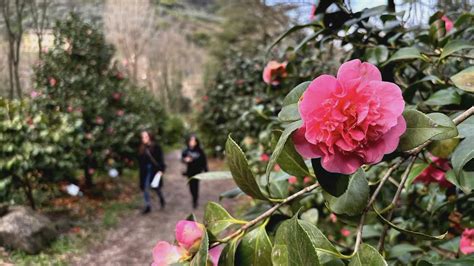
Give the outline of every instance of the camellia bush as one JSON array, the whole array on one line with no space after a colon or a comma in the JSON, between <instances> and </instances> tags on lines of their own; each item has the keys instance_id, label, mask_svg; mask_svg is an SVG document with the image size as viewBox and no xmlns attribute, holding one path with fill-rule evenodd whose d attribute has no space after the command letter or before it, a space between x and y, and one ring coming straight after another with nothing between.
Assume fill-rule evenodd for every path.
<instances>
[{"instance_id":1,"label":"camellia bush","mask_svg":"<svg viewBox=\"0 0 474 266\"><path fill-rule=\"evenodd\" d=\"M257 201L260 209L253 208L243 217L234 217L218 203L209 202L201 224L192 216L176 225L176 244L159 242L153 251L154 265L182 264L187 265L469 265L474 262L473 176L474 140L472 135L474 118L473 58L468 52L474 48L471 37L473 13L460 14L455 21L439 11L429 19L428 27L405 29L396 14L391 14L381 7L353 13L341 2L337 2L338 10L324 10L328 1L320 1L314 22L291 29L276 40L275 45L289 34L303 28L315 30L298 45L298 49L320 51L329 43L340 43L347 55L336 71L319 74L291 89L282 101L282 108L274 125L274 144L268 157L264 175L253 172L245 154L231 135L226 138L225 153L230 172L203 173L194 177L200 179L233 178L238 188L224 193L223 197L233 197L243 193ZM264 78L270 82L276 77L287 78L275 63L275 71ZM296 71L307 71L304 65L295 65Z\"/></svg>"}]
</instances>

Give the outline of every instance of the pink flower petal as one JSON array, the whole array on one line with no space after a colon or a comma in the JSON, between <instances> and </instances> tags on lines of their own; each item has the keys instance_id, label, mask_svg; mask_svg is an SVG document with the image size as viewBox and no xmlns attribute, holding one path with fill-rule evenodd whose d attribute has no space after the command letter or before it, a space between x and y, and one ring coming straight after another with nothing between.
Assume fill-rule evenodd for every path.
<instances>
[{"instance_id":1,"label":"pink flower petal","mask_svg":"<svg viewBox=\"0 0 474 266\"><path fill-rule=\"evenodd\" d=\"M223 246L222 244L210 249L209 252L209 257L211 262L213 266L217 266L219 261L220 256L224 248L224 244Z\"/></svg>"},{"instance_id":2,"label":"pink flower petal","mask_svg":"<svg viewBox=\"0 0 474 266\"><path fill-rule=\"evenodd\" d=\"M166 266L174 263L178 263L182 257L186 256L186 252L183 248L172 245L167 242L163 241L161 241L157 243L157 244L153 249L153 265L160 266Z\"/></svg>"},{"instance_id":3,"label":"pink flower petal","mask_svg":"<svg viewBox=\"0 0 474 266\"><path fill-rule=\"evenodd\" d=\"M205 229L203 225L193 221L181 220L176 225L176 239L179 245L189 251L198 247L200 243L204 233Z\"/></svg>"},{"instance_id":4,"label":"pink flower petal","mask_svg":"<svg viewBox=\"0 0 474 266\"><path fill-rule=\"evenodd\" d=\"M355 59L342 64L338 71L337 75L337 79L345 89L346 88L352 87L363 84L367 84L370 81L381 81L382 79L380 71L375 66L371 64L366 62L362 63L359 59Z\"/></svg>"},{"instance_id":5,"label":"pink flower petal","mask_svg":"<svg viewBox=\"0 0 474 266\"><path fill-rule=\"evenodd\" d=\"M299 154L306 158L317 158L321 157L322 154L318 148L318 147L308 142L305 138L305 129L303 126L293 133L292 137L295 147Z\"/></svg>"},{"instance_id":6,"label":"pink flower petal","mask_svg":"<svg viewBox=\"0 0 474 266\"><path fill-rule=\"evenodd\" d=\"M470 229L465 229L461 237L460 244L460 252L466 255L473 253L474 253L474 228Z\"/></svg>"}]
</instances>

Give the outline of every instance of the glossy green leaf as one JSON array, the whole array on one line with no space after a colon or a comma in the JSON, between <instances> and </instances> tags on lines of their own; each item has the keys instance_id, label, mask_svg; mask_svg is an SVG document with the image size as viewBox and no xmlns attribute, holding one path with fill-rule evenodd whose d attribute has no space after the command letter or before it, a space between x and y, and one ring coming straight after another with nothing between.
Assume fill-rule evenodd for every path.
<instances>
[{"instance_id":1,"label":"glossy green leaf","mask_svg":"<svg viewBox=\"0 0 474 266\"><path fill-rule=\"evenodd\" d=\"M473 137L474 137L474 116L472 116L470 117L461 123L456 127L458 127L459 135L464 138Z\"/></svg>"},{"instance_id":2,"label":"glossy green leaf","mask_svg":"<svg viewBox=\"0 0 474 266\"><path fill-rule=\"evenodd\" d=\"M320 253L317 254L323 253L328 254L334 257L346 259L350 257L345 255L344 255L339 252L335 247L319 229L314 225L307 221L302 220L298 220L298 224L303 230L313 245L315 249Z\"/></svg>"},{"instance_id":3,"label":"glossy green leaf","mask_svg":"<svg viewBox=\"0 0 474 266\"><path fill-rule=\"evenodd\" d=\"M209 172L201 173L192 177L192 178L200 180L219 180L232 179L232 175L230 171L212 171L214 172Z\"/></svg>"},{"instance_id":4,"label":"glossy green leaf","mask_svg":"<svg viewBox=\"0 0 474 266\"><path fill-rule=\"evenodd\" d=\"M470 68L465 69L451 77L451 79L457 88L470 92L474 92L474 66L468 67Z\"/></svg>"},{"instance_id":5,"label":"glossy green leaf","mask_svg":"<svg viewBox=\"0 0 474 266\"><path fill-rule=\"evenodd\" d=\"M446 89L438 91L430 96L424 103L428 105L438 105L440 106L454 104L460 104L461 100L461 97L454 89L450 88L451 89Z\"/></svg>"},{"instance_id":6,"label":"glossy green leaf","mask_svg":"<svg viewBox=\"0 0 474 266\"><path fill-rule=\"evenodd\" d=\"M461 266L474 265L474 253L472 253L472 254L464 256L463 256L459 258L448 260L436 260L432 259L430 260L422 260L417 263L417 266Z\"/></svg>"},{"instance_id":7,"label":"glossy green leaf","mask_svg":"<svg viewBox=\"0 0 474 266\"><path fill-rule=\"evenodd\" d=\"M296 150L293 143L292 139L288 138L280 155L277 161L278 165L280 166L282 170L289 174L297 177L301 177L310 176L308 168L305 162L301 156ZM281 138L282 132L280 131L273 131L273 141L276 146L277 140Z\"/></svg>"},{"instance_id":8,"label":"glossy green leaf","mask_svg":"<svg viewBox=\"0 0 474 266\"><path fill-rule=\"evenodd\" d=\"M360 247L359 250L351 260L349 264L349 266L377 266L388 265L384 258L380 255L376 249L371 246L367 244L363 243Z\"/></svg>"},{"instance_id":9,"label":"glossy green leaf","mask_svg":"<svg viewBox=\"0 0 474 266\"><path fill-rule=\"evenodd\" d=\"M367 61L373 64L380 64L386 61L388 57L389 53L388 48L383 45L379 45L375 47L367 48L365 53L365 57Z\"/></svg>"},{"instance_id":10,"label":"glossy green leaf","mask_svg":"<svg viewBox=\"0 0 474 266\"><path fill-rule=\"evenodd\" d=\"M306 81L306 82L301 83L292 89L286 96L283 101L283 106L286 106L292 104L298 103L303 94L304 93L311 82L310 81Z\"/></svg>"},{"instance_id":11,"label":"glossy green leaf","mask_svg":"<svg viewBox=\"0 0 474 266\"><path fill-rule=\"evenodd\" d=\"M298 103L293 103L295 104L290 104L282 107L282 108L278 115L279 120L283 122L289 122L296 121L301 119L298 108Z\"/></svg>"},{"instance_id":12,"label":"glossy green leaf","mask_svg":"<svg viewBox=\"0 0 474 266\"><path fill-rule=\"evenodd\" d=\"M264 200L266 199L265 195L261 192L260 188L254 176L249 167L248 162L243 152L233 139L229 136L226 143L226 156L229 168L234 180L239 188L245 193L255 198Z\"/></svg>"},{"instance_id":13,"label":"glossy green leaf","mask_svg":"<svg viewBox=\"0 0 474 266\"><path fill-rule=\"evenodd\" d=\"M406 47L400 49L393 54L386 63L395 61L404 60L421 59L421 55L417 47Z\"/></svg>"},{"instance_id":14,"label":"glossy green leaf","mask_svg":"<svg viewBox=\"0 0 474 266\"><path fill-rule=\"evenodd\" d=\"M474 159L474 138L466 138L458 145L456 149L452 155L452 159L451 160L453 166L453 170L458 177L462 169L470 160Z\"/></svg>"},{"instance_id":15,"label":"glossy green leaf","mask_svg":"<svg viewBox=\"0 0 474 266\"><path fill-rule=\"evenodd\" d=\"M344 193L347 189L349 181L349 176L337 173L332 173L325 170L321 165L321 158L311 159L311 163L318 182L323 190L333 196L338 197Z\"/></svg>"},{"instance_id":16,"label":"glossy green leaf","mask_svg":"<svg viewBox=\"0 0 474 266\"><path fill-rule=\"evenodd\" d=\"M455 40L448 42L443 48L443 50L440 56L440 59L442 59L454 53L463 49L472 49L474 48L474 44L471 43L463 40Z\"/></svg>"},{"instance_id":17,"label":"glossy green leaf","mask_svg":"<svg viewBox=\"0 0 474 266\"><path fill-rule=\"evenodd\" d=\"M224 192L219 195L219 200L220 202L223 198L227 198L232 199L244 194L240 188L238 187L237 187L230 190Z\"/></svg>"},{"instance_id":18,"label":"glossy green leaf","mask_svg":"<svg viewBox=\"0 0 474 266\"><path fill-rule=\"evenodd\" d=\"M404 112L403 115L406 121L407 126L407 130L401 137L399 146L402 151L406 151L414 148L432 139L439 140L452 137L457 135L457 129L449 118L443 114L439 113L431 113L429 116L419 111L411 109Z\"/></svg>"},{"instance_id":19,"label":"glossy green leaf","mask_svg":"<svg viewBox=\"0 0 474 266\"><path fill-rule=\"evenodd\" d=\"M191 261L191 266L207 266L208 258L209 241L208 236L206 231L204 231L204 234L199 248L198 251Z\"/></svg>"},{"instance_id":20,"label":"glossy green leaf","mask_svg":"<svg viewBox=\"0 0 474 266\"><path fill-rule=\"evenodd\" d=\"M347 189L341 196L335 197L327 193L324 194L328 205L329 209L335 213L340 214L345 214L350 216L354 216L360 214L366 207L369 195L369 185L364 172L361 168L357 172L350 176L350 177Z\"/></svg>"},{"instance_id":21,"label":"glossy green leaf","mask_svg":"<svg viewBox=\"0 0 474 266\"><path fill-rule=\"evenodd\" d=\"M214 202L208 202L205 209L204 218L204 224L209 231L210 231L212 235L217 237L221 233L225 230L231 226L235 224L240 224L245 221L239 221L234 218L220 205Z\"/></svg>"},{"instance_id":22,"label":"glossy green leaf","mask_svg":"<svg viewBox=\"0 0 474 266\"><path fill-rule=\"evenodd\" d=\"M278 141L271 156L267 166L265 176L266 174L267 180L269 180L271 172L272 172L277 161L283 151L288 139L294 131L298 129L302 125L302 121L296 121L291 123L285 128Z\"/></svg>"},{"instance_id":23,"label":"glossy green leaf","mask_svg":"<svg viewBox=\"0 0 474 266\"><path fill-rule=\"evenodd\" d=\"M274 246L272 252L272 263L276 266L284 266L291 265L289 266L306 265L320 265L317 252L309 236L301 226L296 216L291 219L281 223L277 230L274 242Z\"/></svg>"},{"instance_id":24,"label":"glossy green leaf","mask_svg":"<svg viewBox=\"0 0 474 266\"><path fill-rule=\"evenodd\" d=\"M240 240L241 239L237 237L233 239L226 245L221 254L218 265L221 266L236 265L235 262L235 257L236 251Z\"/></svg>"},{"instance_id":25,"label":"glossy green leaf","mask_svg":"<svg viewBox=\"0 0 474 266\"><path fill-rule=\"evenodd\" d=\"M418 163L414 164L409 174L405 187L408 188L409 188L417 176L426 169L429 165L429 164L422 162L423 163Z\"/></svg>"},{"instance_id":26,"label":"glossy green leaf","mask_svg":"<svg viewBox=\"0 0 474 266\"><path fill-rule=\"evenodd\" d=\"M474 188L474 172L471 172L461 171L457 176L452 169L451 171L446 172L446 179L453 184L462 190L464 193L469 194Z\"/></svg>"},{"instance_id":27,"label":"glossy green leaf","mask_svg":"<svg viewBox=\"0 0 474 266\"><path fill-rule=\"evenodd\" d=\"M241 241L237 249L236 255L237 265L261 266L271 266L272 244L268 236L264 226L259 226L259 227L251 231L244 236Z\"/></svg>"},{"instance_id":28,"label":"glossy green leaf","mask_svg":"<svg viewBox=\"0 0 474 266\"><path fill-rule=\"evenodd\" d=\"M433 236L418 232L405 229L400 227L389 221L383 217L377 209L373 208L375 212L382 222L388 225L392 228L398 231L418 238L424 240L440 240L444 239L448 232L445 233L441 235L435 236Z\"/></svg>"},{"instance_id":29,"label":"glossy green leaf","mask_svg":"<svg viewBox=\"0 0 474 266\"><path fill-rule=\"evenodd\" d=\"M419 247L410 244L404 243L400 244L398 244L390 248L389 253L389 257L392 258L396 258L412 252L423 252L423 250Z\"/></svg>"}]
</instances>

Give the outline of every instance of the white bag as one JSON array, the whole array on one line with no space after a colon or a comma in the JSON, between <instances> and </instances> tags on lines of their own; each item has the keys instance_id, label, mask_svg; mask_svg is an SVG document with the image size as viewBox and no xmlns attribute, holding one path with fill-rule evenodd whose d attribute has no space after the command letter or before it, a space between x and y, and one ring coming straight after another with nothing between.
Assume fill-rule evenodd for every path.
<instances>
[{"instance_id":1,"label":"white bag","mask_svg":"<svg viewBox=\"0 0 474 266\"><path fill-rule=\"evenodd\" d=\"M159 187L162 175L161 172L157 172L154 177L151 183L151 187L153 188L157 188Z\"/></svg>"}]
</instances>

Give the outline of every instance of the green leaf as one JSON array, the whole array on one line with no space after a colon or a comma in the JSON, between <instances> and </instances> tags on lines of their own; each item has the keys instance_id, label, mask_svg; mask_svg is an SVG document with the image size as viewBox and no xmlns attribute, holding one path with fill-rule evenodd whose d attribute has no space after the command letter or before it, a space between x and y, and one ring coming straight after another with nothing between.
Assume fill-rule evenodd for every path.
<instances>
[{"instance_id":1,"label":"green leaf","mask_svg":"<svg viewBox=\"0 0 474 266\"><path fill-rule=\"evenodd\" d=\"M474 14L467 12L469 13L464 13L459 16L454 23L455 27L459 28L461 26L465 23L467 23L469 25L474 18Z\"/></svg>"},{"instance_id":2,"label":"green leaf","mask_svg":"<svg viewBox=\"0 0 474 266\"><path fill-rule=\"evenodd\" d=\"M243 152L233 139L229 136L226 143L226 156L228 163L229 168L236 183L239 188L245 193L257 199L265 200L266 199L265 195L261 191L259 185L258 185L254 176L249 167L248 162Z\"/></svg>"},{"instance_id":3,"label":"green leaf","mask_svg":"<svg viewBox=\"0 0 474 266\"><path fill-rule=\"evenodd\" d=\"M452 159L451 160L453 167L454 173L455 171L456 176L459 176L462 169L468 162L474 158L474 139L472 136L471 138L467 138L460 142L456 149L452 155Z\"/></svg>"},{"instance_id":4,"label":"green leaf","mask_svg":"<svg viewBox=\"0 0 474 266\"><path fill-rule=\"evenodd\" d=\"M286 127L274 148L274 151L271 156L266 169L266 176L268 181L270 177L270 175L277 161L284 149L286 143L288 139L294 131L298 129L302 125L302 121L301 120L290 123L287 128Z\"/></svg>"},{"instance_id":5,"label":"green leaf","mask_svg":"<svg viewBox=\"0 0 474 266\"><path fill-rule=\"evenodd\" d=\"M283 266L292 265L296 266L301 265L320 265L317 252L309 236L301 226L296 216L291 219L281 223L277 230L274 242L274 246L272 252L272 261L274 266Z\"/></svg>"},{"instance_id":6,"label":"green leaf","mask_svg":"<svg viewBox=\"0 0 474 266\"><path fill-rule=\"evenodd\" d=\"M278 115L279 120L283 122L290 122L298 120L302 119L301 118L298 107L298 103L293 103L295 104L290 104L282 107L282 108Z\"/></svg>"},{"instance_id":7,"label":"green leaf","mask_svg":"<svg viewBox=\"0 0 474 266\"><path fill-rule=\"evenodd\" d=\"M378 45L378 46L366 49L365 56L366 60L369 62L373 64L379 64L387 60L389 53L388 49L386 46L382 45Z\"/></svg>"},{"instance_id":8,"label":"green leaf","mask_svg":"<svg viewBox=\"0 0 474 266\"><path fill-rule=\"evenodd\" d=\"M310 81L306 81L306 82L301 83L291 90L286 96L283 101L283 106L286 106L292 104L298 103L303 94L304 93L311 82Z\"/></svg>"},{"instance_id":9,"label":"green leaf","mask_svg":"<svg viewBox=\"0 0 474 266\"><path fill-rule=\"evenodd\" d=\"M402 151L406 151L414 148L432 139L435 140L441 140L447 138L452 138L448 136L457 136L457 130L452 121L446 115L439 113L431 113L429 116L419 111L411 109L404 112L403 115L406 121L407 126L407 130L401 137L399 146Z\"/></svg>"},{"instance_id":10,"label":"green leaf","mask_svg":"<svg viewBox=\"0 0 474 266\"><path fill-rule=\"evenodd\" d=\"M474 44L464 40L453 40L449 42L443 47L443 50L440 56L440 59L442 59L454 53L463 49L472 49L474 48Z\"/></svg>"},{"instance_id":11,"label":"green leaf","mask_svg":"<svg viewBox=\"0 0 474 266\"><path fill-rule=\"evenodd\" d=\"M454 89L450 88L449 89L441 90L436 92L429 97L424 103L428 105L438 105L440 106L454 104L460 104L461 100L461 97Z\"/></svg>"},{"instance_id":12,"label":"green leaf","mask_svg":"<svg viewBox=\"0 0 474 266\"><path fill-rule=\"evenodd\" d=\"M307 221L302 220L298 220L298 224L303 230L310 240L314 247L318 252L328 254L335 257L346 259L350 257L345 255L344 255L339 252L335 247L318 228L314 225Z\"/></svg>"},{"instance_id":13,"label":"green leaf","mask_svg":"<svg viewBox=\"0 0 474 266\"><path fill-rule=\"evenodd\" d=\"M220 257L219 260L219 265L221 266L236 265L235 262L235 255L240 238L236 237L227 244L222 252Z\"/></svg>"},{"instance_id":14,"label":"green leaf","mask_svg":"<svg viewBox=\"0 0 474 266\"><path fill-rule=\"evenodd\" d=\"M192 266L207 266L208 258L209 241L208 236L206 231L204 231L204 234L198 251L192 260L191 263Z\"/></svg>"},{"instance_id":15,"label":"green leaf","mask_svg":"<svg viewBox=\"0 0 474 266\"><path fill-rule=\"evenodd\" d=\"M219 195L219 200L220 202L223 198L227 198L231 199L239 196L244 194L240 188L238 187L237 187L230 190L224 192Z\"/></svg>"},{"instance_id":16,"label":"green leaf","mask_svg":"<svg viewBox=\"0 0 474 266\"><path fill-rule=\"evenodd\" d=\"M433 236L418 232L405 229L398 226L389 221L382 216L378 210L374 207L373 209L382 222L388 225L392 228L398 231L418 238L424 240L442 240L446 236L448 232L438 236Z\"/></svg>"},{"instance_id":17,"label":"green leaf","mask_svg":"<svg viewBox=\"0 0 474 266\"><path fill-rule=\"evenodd\" d=\"M461 123L456 127L458 127L459 135L464 138L473 137L474 137L474 116L472 116L470 117Z\"/></svg>"},{"instance_id":18,"label":"green leaf","mask_svg":"<svg viewBox=\"0 0 474 266\"><path fill-rule=\"evenodd\" d=\"M420 53L418 49L415 47L404 47L406 48L402 48L395 52L385 64L395 61L402 60L420 59L422 58Z\"/></svg>"},{"instance_id":19,"label":"green leaf","mask_svg":"<svg viewBox=\"0 0 474 266\"><path fill-rule=\"evenodd\" d=\"M206 180L219 180L232 179L232 175L230 171L212 171L214 172L209 172L201 173L192 177L193 179Z\"/></svg>"},{"instance_id":20,"label":"green leaf","mask_svg":"<svg viewBox=\"0 0 474 266\"><path fill-rule=\"evenodd\" d=\"M434 266L438 265L443 266L459 266L474 265L474 253L469 255L468 255L458 258L450 260L422 260L417 263L417 266Z\"/></svg>"},{"instance_id":21,"label":"green leaf","mask_svg":"<svg viewBox=\"0 0 474 266\"><path fill-rule=\"evenodd\" d=\"M418 163L414 164L411 170L407 179L405 187L408 188L409 188L417 176L426 169L429 165L429 164L422 162L424 163Z\"/></svg>"},{"instance_id":22,"label":"green leaf","mask_svg":"<svg viewBox=\"0 0 474 266\"><path fill-rule=\"evenodd\" d=\"M451 77L451 79L457 88L470 92L474 92L474 66L468 67L470 68L465 69Z\"/></svg>"},{"instance_id":23,"label":"green leaf","mask_svg":"<svg viewBox=\"0 0 474 266\"><path fill-rule=\"evenodd\" d=\"M296 150L293 143L292 139L288 138L280 155L277 161L282 170L289 174L297 177L301 177L310 176L308 168L305 162L301 156ZM280 131L273 131L273 142L276 146L277 140L281 138L282 132Z\"/></svg>"},{"instance_id":24,"label":"green leaf","mask_svg":"<svg viewBox=\"0 0 474 266\"><path fill-rule=\"evenodd\" d=\"M384 258L380 255L376 249L371 246L367 244L363 243L360 247L358 251L352 259L349 264L349 266L373 266L388 265Z\"/></svg>"},{"instance_id":25,"label":"green leaf","mask_svg":"<svg viewBox=\"0 0 474 266\"><path fill-rule=\"evenodd\" d=\"M311 160L312 167L317 178L318 182L323 190L328 193L335 197L338 197L344 193L347 189L349 181L349 176L337 173L332 173L325 170L321 165L321 158L316 158Z\"/></svg>"},{"instance_id":26,"label":"green leaf","mask_svg":"<svg viewBox=\"0 0 474 266\"><path fill-rule=\"evenodd\" d=\"M214 202L209 202L206 206L204 217L204 224L209 231L210 231L212 235L217 237L225 230L231 226L235 224L241 224L246 222L237 220L230 215L222 206Z\"/></svg>"},{"instance_id":27,"label":"green leaf","mask_svg":"<svg viewBox=\"0 0 474 266\"><path fill-rule=\"evenodd\" d=\"M271 266L272 244L268 236L264 226L262 225L246 234L242 239L237 249L236 255L237 265L261 266Z\"/></svg>"},{"instance_id":28,"label":"green leaf","mask_svg":"<svg viewBox=\"0 0 474 266\"><path fill-rule=\"evenodd\" d=\"M410 244L404 243L393 246L389 251L389 257L392 258L397 258L406 254L413 252L422 252L424 251L420 248L416 246Z\"/></svg>"},{"instance_id":29,"label":"green leaf","mask_svg":"<svg viewBox=\"0 0 474 266\"><path fill-rule=\"evenodd\" d=\"M350 216L354 216L360 214L366 207L369 195L369 187L368 182L366 178L365 173L361 168L357 172L350 176L350 178L347 190L340 197L335 197L327 193L324 194L330 210L338 214L345 214Z\"/></svg>"}]
</instances>

